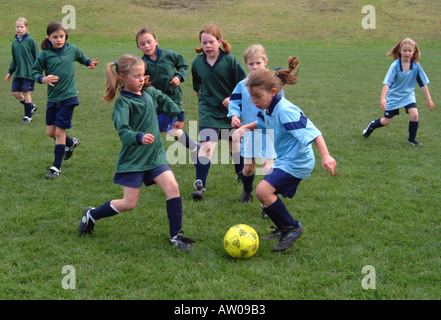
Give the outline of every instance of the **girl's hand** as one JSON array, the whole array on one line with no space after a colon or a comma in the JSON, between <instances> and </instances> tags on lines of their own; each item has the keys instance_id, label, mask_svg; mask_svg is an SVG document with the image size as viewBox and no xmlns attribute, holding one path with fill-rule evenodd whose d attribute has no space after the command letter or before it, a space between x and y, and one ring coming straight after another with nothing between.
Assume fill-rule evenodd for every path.
<instances>
[{"instance_id":1,"label":"girl's hand","mask_svg":"<svg viewBox=\"0 0 441 320\"><path fill-rule=\"evenodd\" d=\"M432 111L435 107L435 106L432 100L428 100L427 103L428 106L430 111Z\"/></svg>"},{"instance_id":2,"label":"girl's hand","mask_svg":"<svg viewBox=\"0 0 441 320\"><path fill-rule=\"evenodd\" d=\"M7 74L5 78L6 81L9 81L11 78L11 74Z\"/></svg>"},{"instance_id":3,"label":"girl's hand","mask_svg":"<svg viewBox=\"0 0 441 320\"><path fill-rule=\"evenodd\" d=\"M238 128L241 126L241 122L239 117L236 115L235 114L232 118L231 124L233 126L231 127Z\"/></svg>"},{"instance_id":4,"label":"girl's hand","mask_svg":"<svg viewBox=\"0 0 441 320\"><path fill-rule=\"evenodd\" d=\"M199 93L197 92L195 92L195 96L198 97L199 97Z\"/></svg>"},{"instance_id":5,"label":"girl's hand","mask_svg":"<svg viewBox=\"0 0 441 320\"><path fill-rule=\"evenodd\" d=\"M335 160L332 156L328 155L322 158L322 166L326 172L330 172L331 176L335 175L334 174L334 170L337 165Z\"/></svg>"},{"instance_id":6,"label":"girl's hand","mask_svg":"<svg viewBox=\"0 0 441 320\"><path fill-rule=\"evenodd\" d=\"M175 76L170 82L171 85L175 87L178 87L180 85L180 81L179 77Z\"/></svg>"},{"instance_id":7,"label":"girl's hand","mask_svg":"<svg viewBox=\"0 0 441 320\"><path fill-rule=\"evenodd\" d=\"M382 110L385 110L386 108L386 99L381 99L381 101L380 106Z\"/></svg>"},{"instance_id":8,"label":"girl's hand","mask_svg":"<svg viewBox=\"0 0 441 320\"><path fill-rule=\"evenodd\" d=\"M58 78L60 77L52 75L48 75L48 76L42 78L42 83L48 84L49 85L53 87L54 85L52 84L56 82L60 79Z\"/></svg>"},{"instance_id":9,"label":"girl's hand","mask_svg":"<svg viewBox=\"0 0 441 320\"><path fill-rule=\"evenodd\" d=\"M223 106L227 108L228 108L230 99L228 96L227 99L226 97L222 103Z\"/></svg>"},{"instance_id":10,"label":"girl's hand","mask_svg":"<svg viewBox=\"0 0 441 320\"><path fill-rule=\"evenodd\" d=\"M97 57L96 59L93 59L91 63L88 67L89 69L93 69L97 67L98 61Z\"/></svg>"},{"instance_id":11,"label":"girl's hand","mask_svg":"<svg viewBox=\"0 0 441 320\"><path fill-rule=\"evenodd\" d=\"M145 134L142 139L142 143L148 145L152 145L155 140L154 136L151 134Z\"/></svg>"},{"instance_id":12,"label":"girl's hand","mask_svg":"<svg viewBox=\"0 0 441 320\"><path fill-rule=\"evenodd\" d=\"M175 129L182 129L184 125L184 123L186 122L176 121L173 127Z\"/></svg>"}]
</instances>

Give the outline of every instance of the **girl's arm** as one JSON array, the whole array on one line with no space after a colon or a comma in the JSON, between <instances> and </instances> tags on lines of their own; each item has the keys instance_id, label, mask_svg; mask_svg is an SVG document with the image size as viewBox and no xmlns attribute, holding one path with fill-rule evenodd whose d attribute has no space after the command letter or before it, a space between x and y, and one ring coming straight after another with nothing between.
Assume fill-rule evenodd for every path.
<instances>
[{"instance_id":1,"label":"girl's arm","mask_svg":"<svg viewBox=\"0 0 441 320\"><path fill-rule=\"evenodd\" d=\"M431 96L427 85L426 85L422 87L421 88L423 92L426 97L428 107L431 112L435 107L435 106L431 98Z\"/></svg>"},{"instance_id":2,"label":"girl's arm","mask_svg":"<svg viewBox=\"0 0 441 320\"><path fill-rule=\"evenodd\" d=\"M334 175L334 170L337 164L334 158L330 156L324 139L322 135L321 135L314 139L314 141L318 149L321 156L322 162L322 167L323 167L325 171L330 172L331 175Z\"/></svg>"},{"instance_id":3,"label":"girl's arm","mask_svg":"<svg viewBox=\"0 0 441 320\"><path fill-rule=\"evenodd\" d=\"M388 85L384 85L382 90L381 97L381 101L380 105L381 109L385 110L386 106L386 95L389 89L389 86Z\"/></svg>"},{"instance_id":4,"label":"girl's arm","mask_svg":"<svg viewBox=\"0 0 441 320\"><path fill-rule=\"evenodd\" d=\"M251 122L251 123L244 125L234 131L232 138L233 142L240 142L241 139L244 135L246 130L254 131L257 127L257 122Z\"/></svg>"}]
</instances>

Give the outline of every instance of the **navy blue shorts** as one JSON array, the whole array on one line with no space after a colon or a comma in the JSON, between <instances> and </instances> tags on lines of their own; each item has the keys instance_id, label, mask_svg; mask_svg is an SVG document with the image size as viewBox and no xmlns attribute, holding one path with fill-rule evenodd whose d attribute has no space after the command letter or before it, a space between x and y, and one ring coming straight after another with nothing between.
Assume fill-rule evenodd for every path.
<instances>
[{"instance_id":1,"label":"navy blue shorts","mask_svg":"<svg viewBox=\"0 0 441 320\"><path fill-rule=\"evenodd\" d=\"M12 82L12 88L11 92L29 92L34 91L34 84L35 84L33 80L31 80L23 78L14 78Z\"/></svg>"},{"instance_id":2,"label":"navy blue shorts","mask_svg":"<svg viewBox=\"0 0 441 320\"><path fill-rule=\"evenodd\" d=\"M166 171L171 170L167 163L150 170L142 172L117 173L115 173L113 183L128 187L136 188L140 188L143 183L147 186L155 184L154 179L161 174Z\"/></svg>"},{"instance_id":3,"label":"navy blue shorts","mask_svg":"<svg viewBox=\"0 0 441 320\"><path fill-rule=\"evenodd\" d=\"M390 119L397 115L399 115L399 109L396 109L392 110L386 110L384 113L384 117ZM404 107L406 111L406 113L408 113L408 109L415 108L417 108L417 104L416 103L412 103Z\"/></svg>"},{"instance_id":4,"label":"navy blue shorts","mask_svg":"<svg viewBox=\"0 0 441 320\"><path fill-rule=\"evenodd\" d=\"M46 122L46 126L54 125L59 128L66 129L70 129L72 126L72 122L71 122L75 106L79 105L78 97L74 97L62 101L56 102L47 101Z\"/></svg>"},{"instance_id":5,"label":"navy blue shorts","mask_svg":"<svg viewBox=\"0 0 441 320\"><path fill-rule=\"evenodd\" d=\"M264 176L263 179L273 186L276 190L275 194L280 194L284 197L293 198L296 192L298 186L302 180L291 175L280 169L276 168L270 171L270 173Z\"/></svg>"},{"instance_id":6,"label":"navy blue shorts","mask_svg":"<svg viewBox=\"0 0 441 320\"><path fill-rule=\"evenodd\" d=\"M158 113L158 120L159 128L160 132L168 132L172 130L174 125L177 120L177 118L176 117L170 118L166 116L166 115L162 113Z\"/></svg>"},{"instance_id":7,"label":"navy blue shorts","mask_svg":"<svg viewBox=\"0 0 441 320\"><path fill-rule=\"evenodd\" d=\"M232 134L234 129L222 128L216 128L200 126L199 129L200 142L207 142L209 141L214 142L218 142L220 137L221 140L225 140L230 141L232 140Z\"/></svg>"}]
</instances>

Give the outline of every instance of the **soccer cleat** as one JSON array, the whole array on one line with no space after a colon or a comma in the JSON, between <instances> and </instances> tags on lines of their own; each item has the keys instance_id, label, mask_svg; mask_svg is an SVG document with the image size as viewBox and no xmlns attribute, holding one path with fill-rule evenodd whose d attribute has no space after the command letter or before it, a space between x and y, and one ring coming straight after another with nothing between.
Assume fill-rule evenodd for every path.
<instances>
[{"instance_id":1,"label":"soccer cleat","mask_svg":"<svg viewBox=\"0 0 441 320\"><path fill-rule=\"evenodd\" d=\"M66 147L65 149L65 153L63 157L63 160L67 160L71 158L72 155L75 148L80 144L80 140L77 138L72 138L72 142L73 142L71 147Z\"/></svg>"},{"instance_id":2,"label":"soccer cleat","mask_svg":"<svg viewBox=\"0 0 441 320\"><path fill-rule=\"evenodd\" d=\"M61 173L61 170L54 166L53 166L49 169L50 171L45 176L46 179L51 179L58 178Z\"/></svg>"},{"instance_id":3,"label":"soccer cleat","mask_svg":"<svg viewBox=\"0 0 441 320\"><path fill-rule=\"evenodd\" d=\"M244 190L240 200L240 203L248 203L252 202L253 198L252 192L246 192Z\"/></svg>"},{"instance_id":4,"label":"soccer cleat","mask_svg":"<svg viewBox=\"0 0 441 320\"><path fill-rule=\"evenodd\" d=\"M22 124L26 123L30 123L32 122L32 118L26 116L19 122Z\"/></svg>"},{"instance_id":5,"label":"soccer cleat","mask_svg":"<svg viewBox=\"0 0 441 320\"><path fill-rule=\"evenodd\" d=\"M31 114L34 114L38 109L36 105L32 104L33 108L31 112Z\"/></svg>"},{"instance_id":6,"label":"soccer cleat","mask_svg":"<svg viewBox=\"0 0 441 320\"><path fill-rule=\"evenodd\" d=\"M190 160L196 167L197 161L198 154L201 146L201 144L199 143L197 143L197 147L195 149L191 150L190 151Z\"/></svg>"},{"instance_id":7,"label":"soccer cleat","mask_svg":"<svg viewBox=\"0 0 441 320\"><path fill-rule=\"evenodd\" d=\"M410 144L415 147L418 146L422 146L423 144L418 141L414 139L415 140L408 141L409 143Z\"/></svg>"},{"instance_id":8,"label":"soccer cleat","mask_svg":"<svg viewBox=\"0 0 441 320\"><path fill-rule=\"evenodd\" d=\"M287 250L303 233L303 226L302 226L299 221L299 226L296 228L289 228L281 231L281 236L277 244L273 247L273 251L280 252Z\"/></svg>"},{"instance_id":9,"label":"soccer cleat","mask_svg":"<svg viewBox=\"0 0 441 320\"><path fill-rule=\"evenodd\" d=\"M363 132L363 136L367 139L374 130L372 127L372 124L376 121L371 121Z\"/></svg>"},{"instance_id":10,"label":"soccer cleat","mask_svg":"<svg viewBox=\"0 0 441 320\"><path fill-rule=\"evenodd\" d=\"M279 238L281 237L281 233L279 229L275 226L272 226L271 229L274 229L269 234L264 237L265 240L270 240L275 238Z\"/></svg>"},{"instance_id":11,"label":"soccer cleat","mask_svg":"<svg viewBox=\"0 0 441 320\"><path fill-rule=\"evenodd\" d=\"M95 209L95 208L91 206L89 206L84 209L81 221L80 222L78 229L80 236L86 234L92 234L94 228L95 222L91 216L89 212Z\"/></svg>"},{"instance_id":12,"label":"soccer cleat","mask_svg":"<svg viewBox=\"0 0 441 320\"><path fill-rule=\"evenodd\" d=\"M170 244L184 251L191 251L192 249L191 243L192 243L196 242L192 239L187 237L182 236L185 235L181 229L176 236L170 238Z\"/></svg>"},{"instance_id":13,"label":"soccer cleat","mask_svg":"<svg viewBox=\"0 0 441 320\"><path fill-rule=\"evenodd\" d=\"M205 189L201 180L199 179L194 182L194 186L195 188L191 195L194 201L195 200L200 200L204 198L205 193Z\"/></svg>"}]
</instances>

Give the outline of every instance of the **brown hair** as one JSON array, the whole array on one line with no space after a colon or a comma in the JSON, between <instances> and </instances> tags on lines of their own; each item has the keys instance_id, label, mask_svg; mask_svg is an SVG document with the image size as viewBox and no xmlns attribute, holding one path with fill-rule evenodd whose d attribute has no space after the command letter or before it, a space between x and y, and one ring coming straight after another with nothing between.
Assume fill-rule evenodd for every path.
<instances>
[{"instance_id":1,"label":"brown hair","mask_svg":"<svg viewBox=\"0 0 441 320\"><path fill-rule=\"evenodd\" d=\"M231 46L227 41L222 38L222 35L220 30L216 25L212 24L207 24L202 27L199 33L199 42L201 42L201 37L202 33L206 33L210 34L216 38L218 40L222 40L222 42L223 50L225 54L229 54L231 51ZM195 51L198 54L203 52L202 48L196 48Z\"/></svg>"},{"instance_id":2,"label":"brown hair","mask_svg":"<svg viewBox=\"0 0 441 320\"><path fill-rule=\"evenodd\" d=\"M300 62L297 57L289 57L288 64L288 69L282 69L284 70L277 69L276 72L272 71L268 69L261 69L253 71L249 76L246 85L250 90L255 87L262 87L262 89L269 91L273 88L276 88L279 93L285 84L293 84L297 83L298 77L298 66Z\"/></svg>"},{"instance_id":3,"label":"brown hair","mask_svg":"<svg viewBox=\"0 0 441 320\"><path fill-rule=\"evenodd\" d=\"M395 60L401 58L401 49L403 45L408 44L406 45L411 45L414 49L414 53L412 57L412 61L416 63L420 60L421 54L418 46L416 42L412 39L408 38L403 38L389 53L388 51L387 56L394 58Z\"/></svg>"},{"instance_id":4,"label":"brown hair","mask_svg":"<svg viewBox=\"0 0 441 320\"><path fill-rule=\"evenodd\" d=\"M258 44L254 44L247 48L243 55L244 61L246 65L248 60L252 55L253 55L257 54L262 60L267 61L268 59L266 53L266 51L262 45Z\"/></svg>"},{"instance_id":5,"label":"brown hair","mask_svg":"<svg viewBox=\"0 0 441 320\"><path fill-rule=\"evenodd\" d=\"M112 101L116 95L116 91L124 86L124 83L119 75L128 75L131 71L131 67L138 65L142 65L146 68L144 61L140 58L134 55L130 54L124 54L116 61L108 64L106 70L107 81L106 86L106 93L103 99L108 102ZM146 82L143 87L147 87L151 85L151 82ZM115 69L113 68L115 65Z\"/></svg>"},{"instance_id":6,"label":"brown hair","mask_svg":"<svg viewBox=\"0 0 441 320\"><path fill-rule=\"evenodd\" d=\"M68 33L67 31L60 22L56 21L53 21L47 26L46 35L49 36L54 32L61 30L63 30L64 31L66 36L65 40L67 41L68 37ZM47 50L48 48L47 44L48 44L49 39L47 37L42 41L41 45L41 49L43 50Z\"/></svg>"},{"instance_id":7,"label":"brown hair","mask_svg":"<svg viewBox=\"0 0 441 320\"><path fill-rule=\"evenodd\" d=\"M139 31L138 32L136 36L136 43L138 46L138 38L145 34L151 34L156 41L157 39L157 38L155 34L151 28L145 26Z\"/></svg>"}]
</instances>

